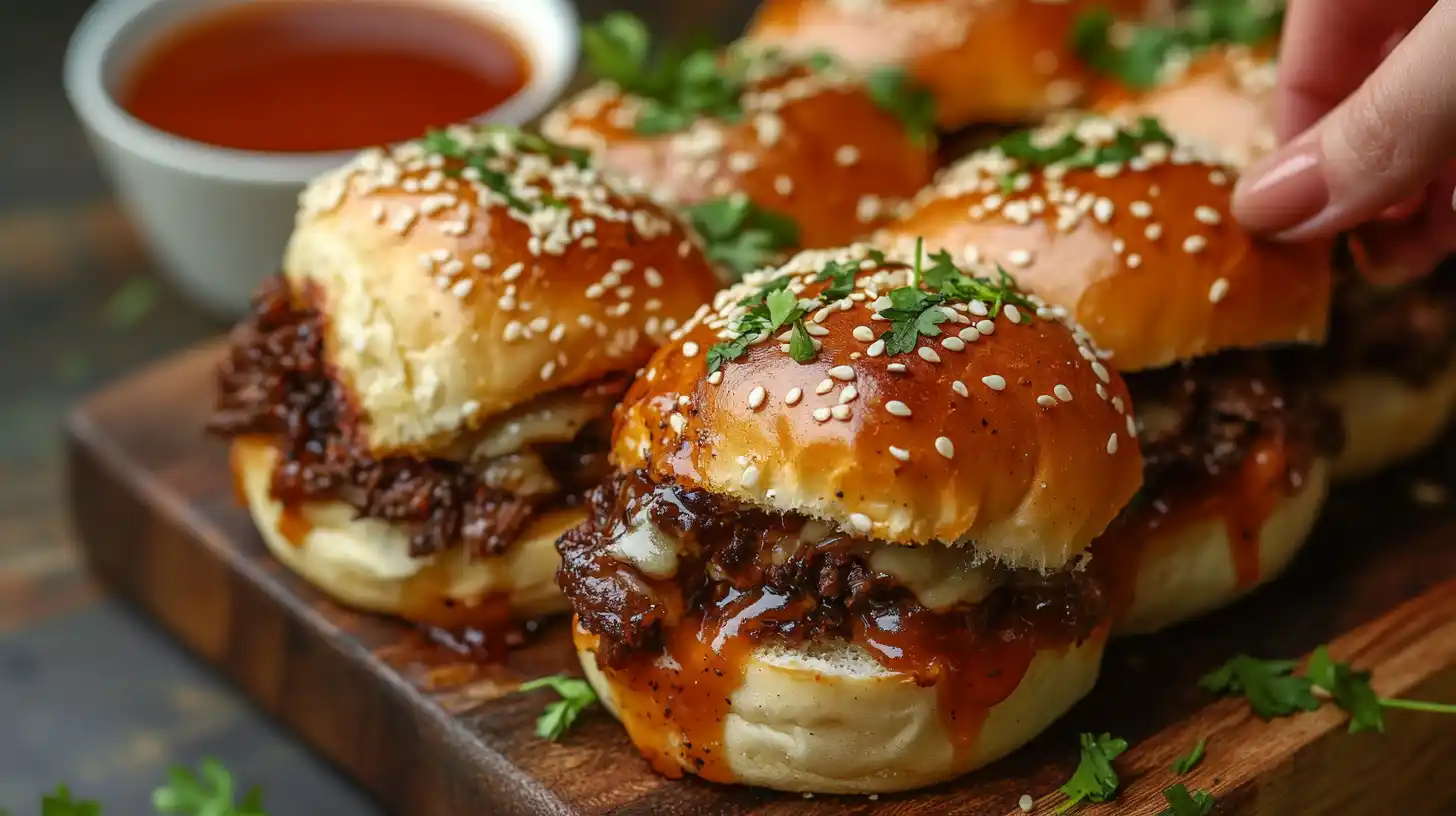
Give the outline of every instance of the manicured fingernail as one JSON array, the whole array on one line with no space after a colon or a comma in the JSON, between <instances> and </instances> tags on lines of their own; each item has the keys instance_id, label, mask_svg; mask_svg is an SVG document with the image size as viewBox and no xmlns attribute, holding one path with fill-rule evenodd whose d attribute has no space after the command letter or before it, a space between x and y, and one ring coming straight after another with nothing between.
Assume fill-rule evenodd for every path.
<instances>
[{"instance_id":1,"label":"manicured fingernail","mask_svg":"<svg viewBox=\"0 0 1456 816\"><path fill-rule=\"evenodd\" d=\"M1286 234L1315 219L1329 204L1329 191L1322 172L1322 152L1316 139L1294 143L1260 162L1241 180L1232 203L1234 215L1245 227L1255 232L1272 235L1277 239L1286 239Z\"/></svg>"}]
</instances>

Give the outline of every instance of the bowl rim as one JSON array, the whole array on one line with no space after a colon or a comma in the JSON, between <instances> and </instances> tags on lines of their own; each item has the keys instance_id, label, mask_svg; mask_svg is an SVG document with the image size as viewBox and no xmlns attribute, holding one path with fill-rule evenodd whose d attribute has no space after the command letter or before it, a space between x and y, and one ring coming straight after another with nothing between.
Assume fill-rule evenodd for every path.
<instances>
[{"instance_id":1,"label":"bowl rim","mask_svg":"<svg viewBox=\"0 0 1456 816\"><path fill-rule=\"evenodd\" d=\"M339 151L291 153L246 150L209 145L160 130L131 115L118 103L109 87L108 62L116 45L129 35L147 44L185 22L221 8L242 4L246 0L213 0L209 4L190 0L98 0L86 12L70 39L64 59L63 82L72 108L89 130L125 151L154 164L221 181L261 184L302 184L322 172L343 165L369 145ZM571 0L427 0L443 8L476 14L497 24L525 54L532 68L529 80L517 93L492 109L466 121L471 123L494 122L520 124L538 116L565 90L577 70L581 23ZM167 24L135 31L138 19L157 6L170 5L185 9Z\"/></svg>"}]
</instances>

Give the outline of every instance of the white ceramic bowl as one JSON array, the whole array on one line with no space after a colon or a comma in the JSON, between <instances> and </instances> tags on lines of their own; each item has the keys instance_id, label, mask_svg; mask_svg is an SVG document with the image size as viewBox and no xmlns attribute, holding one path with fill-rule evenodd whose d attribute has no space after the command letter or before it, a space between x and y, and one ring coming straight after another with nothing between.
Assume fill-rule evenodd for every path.
<instances>
[{"instance_id":1,"label":"white ceramic bowl","mask_svg":"<svg viewBox=\"0 0 1456 816\"><path fill-rule=\"evenodd\" d=\"M164 133L129 115L115 100L116 86L158 37L195 18L248 0L98 0L81 22L70 43L64 64L67 94L124 207L167 272L183 292L205 308L225 316L241 315L262 278L276 271L294 221L298 195L309 178L347 161L353 152L279 154L218 148ZM580 26L571 0L413 0L430 2L486 19L514 38L532 67L529 81L519 93L475 121L521 124L535 118L557 99L575 72Z\"/></svg>"}]
</instances>

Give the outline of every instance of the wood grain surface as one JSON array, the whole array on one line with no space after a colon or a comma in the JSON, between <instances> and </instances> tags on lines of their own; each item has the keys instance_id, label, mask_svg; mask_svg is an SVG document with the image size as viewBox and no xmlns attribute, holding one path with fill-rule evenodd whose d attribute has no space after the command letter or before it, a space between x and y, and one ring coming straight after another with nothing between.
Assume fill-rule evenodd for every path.
<instances>
[{"instance_id":1,"label":"wood grain surface","mask_svg":"<svg viewBox=\"0 0 1456 816\"><path fill-rule=\"evenodd\" d=\"M264 785L272 814L354 814L376 812L374 805L208 671L95 586L79 562L65 497L61 423L69 406L87 392L225 328L175 294L167 285L108 188L61 88L62 60L68 37L93 0L0 0L0 724L0 807L28 815L42 790L65 780L118 813L144 813L146 796L171 763L218 755L248 783ZM614 9L634 10L665 36L701 30L721 39L737 34L753 9L753 0L576 0L584 20Z\"/></svg>"},{"instance_id":2,"label":"wood grain surface","mask_svg":"<svg viewBox=\"0 0 1456 816\"><path fill-rule=\"evenodd\" d=\"M1041 812L1052 812L1056 788L1075 766L1078 731L1109 731L1134 743L1119 765L1127 785L1117 804L1078 811L1155 814L1173 777L1168 764L1202 737L1209 738L1208 758L1185 782L1212 790L1223 813L1444 813L1456 802L1456 778L1445 768L1456 751L1456 719L1395 712L1386 735L1349 735L1336 708L1264 724L1239 700L1216 700L1197 688L1196 678L1238 652L1290 658L1329 641L1335 655L1372 670L1379 693L1456 700L1456 512L1438 495L1456 474L1455 442L1400 474L1338 493L1314 539L1284 579L1229 610L1175 630L1114 645L1094 693L1027 749L960 781L916 794L878 797L801 797L655 777L607 715L594 711L559 745L535 738L532 723L545 698L510 693L519 680L576 668L564 625L556 624L500 665L480 666L425 646L416 632L392 620L344 612L273 562L235 499L222 444L200 436L216 348L204 346L116 385L83 404L69 419L72 490L80 512L82 538L100 574L388 805L405 813L723 813L1013 813L1023 792L1038 797Z\"/></svg>"}]
</instances>

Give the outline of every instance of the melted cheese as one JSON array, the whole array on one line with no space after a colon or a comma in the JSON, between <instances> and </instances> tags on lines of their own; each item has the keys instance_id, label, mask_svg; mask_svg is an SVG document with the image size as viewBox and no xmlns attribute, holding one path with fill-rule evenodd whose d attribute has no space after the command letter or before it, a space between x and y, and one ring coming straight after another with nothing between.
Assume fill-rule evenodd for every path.
<instances>
[{"instance_id":1,"label":"melted cheese","mask_svg":"<svg viewBox=\"0 0 1456 816\"><path fill-rule=\"evenodd\" d=\"M916 547L877 545L870 554L869 564L872 569L889 575L913 592L924 607L935 611L943 611L959 603L974 604L984 601L999 583L995 568L969 548L955 548L933 544Z\"/></svg>"},{"instance_id":2,"label":"melted cheese","mask_svg":"<svg viewBox=\"0 0 1456 816\"><path fill-rule=\"evenodd\" d=\"M471 461L480 461L516 453L534 444L568 442L575 438L583 427L594 420L610 415L614 402L614 395L596 393L584 394L578 389L565 388L556 390L492 418L465 440Z\"/></svg>"},{"instance_id":3,"label":"melted cheese","mask_svg":"<svg viewBox=\"0 0 1456 816\"><path fill-rule=\"evenodd\" d=\"M675 575L679 564L675 541L644 517L646 513L639 513L631 525L623 525L607 548L608 555L635 566L639 571L652 578L667 579Z\"/></svg>"}]
</instances>

